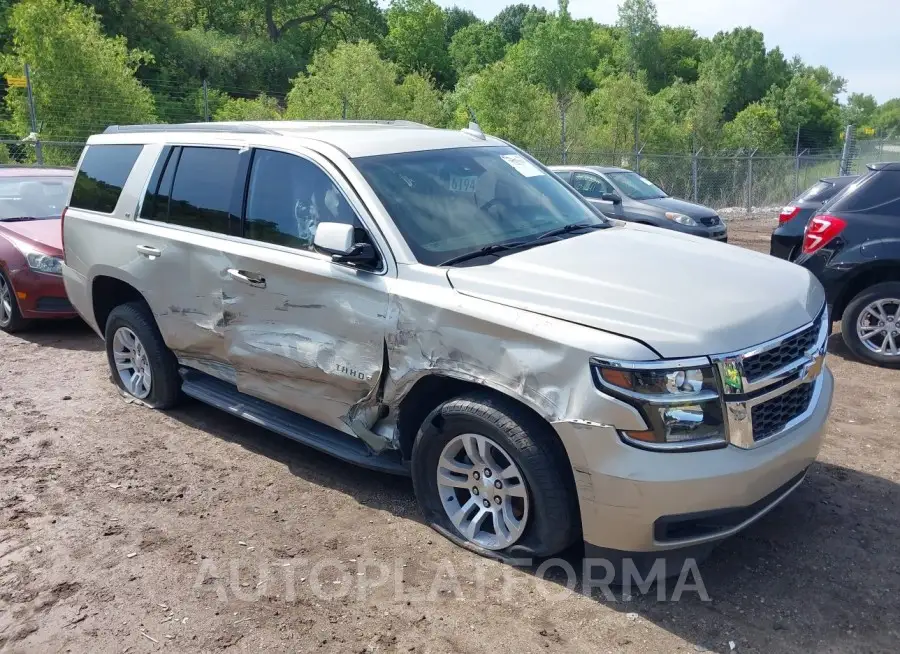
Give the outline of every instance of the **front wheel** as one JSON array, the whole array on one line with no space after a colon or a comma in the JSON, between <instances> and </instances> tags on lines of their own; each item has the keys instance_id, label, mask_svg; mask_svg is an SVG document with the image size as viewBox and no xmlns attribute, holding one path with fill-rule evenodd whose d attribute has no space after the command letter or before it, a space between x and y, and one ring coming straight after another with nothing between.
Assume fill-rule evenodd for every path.
<instances>
[{"instance_id":1,"label":"front wheel","mask_svg":"<svg viewBox=\"0 0 900 654\"><path fill-rule=\"evenodd\" d=\"M845 343L854 354L864 360L886 367L900 367L900 282L884 282L864 289L853 299L843 312L842 325L842 333Z\"/></svg>"},{"instance_id":2,"label":"front wheel","mask_svg":"<svg viewBox=\"0 0 900 654\"><path fill-rule=\"evenodd\" d=\"M0 270L0 330L10 333L14 333L22 330L28 327L29 321L23 318L19 309L17 299L10 281L2 270Z\"/></svg>"},{"instance_id":3,"label":"front wheel","mask_svg":"<svg viewBox=\"0 0 900 654\"><path fill-rule=\"evenodd\" d=\"M424 422L415 442L412 455L412 474L417 500L430 525L451 540L484 555L501 559L552 556L573 543L579 535L580 527L577 499L570 464L563 448L550 427L537 416L511 400L486 393L473 393L443 403Z\"/></svg>"}]
</instances>

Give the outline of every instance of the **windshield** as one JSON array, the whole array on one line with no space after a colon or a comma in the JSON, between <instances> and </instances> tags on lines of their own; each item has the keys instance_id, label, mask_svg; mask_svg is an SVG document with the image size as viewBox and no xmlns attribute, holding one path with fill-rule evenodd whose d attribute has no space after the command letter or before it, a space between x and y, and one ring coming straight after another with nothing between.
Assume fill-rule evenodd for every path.
<instances>
[{"instance_id":1,"label":"windshield","mask_svg":"<svg viewBox=\"0 0 900 654\"><path fill-rule=\"evenodd\" d=\"M22 177L0 177L0 220L6 220L20 218L58 218L62 213L69 195L73 179L69 177L48 177L24 176Z\"/></svg>"},{"instance_id":2,"label":"windshield","mask_svg":"<svg viewBox=\"0 0 900 654\"><path fill-rule=\"evenodd\" d=\"M607 174L611 181L629 198L635 200L643 200L656 199L668 197L666 193L648 180L637 173L631 172L612 172Z\"/></svg>"},{"instance_id":3,"label":"windshield","mask_svg":"<svg viewBox=\"0 0 900 654\"><path fill-rule=\"evenodd\" d=\"M533 239L549 231L575 224L607 224L603 218L556 178L507 145L449 149L375 156L353 159L355 164L379 197L419 262L428 265L438 265L452 258L494 245Z\"/></svg>"}]
</instances>

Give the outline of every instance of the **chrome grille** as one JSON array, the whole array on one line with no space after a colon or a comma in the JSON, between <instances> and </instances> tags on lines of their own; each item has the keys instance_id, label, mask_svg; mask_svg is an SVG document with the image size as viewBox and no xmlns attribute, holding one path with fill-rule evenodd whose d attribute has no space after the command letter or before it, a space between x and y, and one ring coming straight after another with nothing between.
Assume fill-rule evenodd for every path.
<instances>
[{"instance_id":1,"label":"chrome grille","mask_svg":"<svg viewBox=\"0 0 900 654\"><path fill-rule=\"evenodd\" d=\"M769 437L784 429L790 421L804 413L808 408L813 395L814 384L804 383L781 395L752 407L753 441L759 441Z\"/></svg>"},{"instance_id":2,"label":"chrome grille","mask_svg":"<svg viewBox=\"0 0 900 654\"><path fill-rule=\"evenodd\" d=\"M781 344L755 355L751 355L743 360L743 367L744 375L748 382L754 382L802 358L816 343L823 317L821 315L813 324L806 329L785 339Z\"/></svg>"}]
</instances>

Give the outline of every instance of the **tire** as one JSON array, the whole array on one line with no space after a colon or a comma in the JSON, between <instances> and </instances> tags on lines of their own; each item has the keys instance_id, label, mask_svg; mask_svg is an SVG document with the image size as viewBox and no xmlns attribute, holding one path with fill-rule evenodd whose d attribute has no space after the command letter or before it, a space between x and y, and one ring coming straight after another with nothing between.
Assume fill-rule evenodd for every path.
<instances>
[{"instance_id":1,"label":"tire","mask_svg":"<svg viewBox=\"0 0 900 654\"><path fill-rule=\"evenodd\" d=\"M865 361L881 366L895 368L900 367L900 282L885 282L868 287L857 294L844 310L842 320L842 336L845 343L855 356ZM897 353L877 352L866 345L860 333L860 320L863 324L876 327L874 315L867 310L874 302L885 301L884 310L887 317L894 319L882 321L886 330L886 336L876 335L869 341L874 348L890 349L889 335L893 340Z\"/></svg>"},{"instance_id":2,"label":"tire","mask_svg":"<svg viewBox=\"0 0 900 654\"><path fill-rule=\"evenodd\" d=\"M126 399L139 402L153 409L167 409L176 405L180 398L181 381L175 356L166 346L148 306L141 302L132 302L115 307L109 315L105 328L106 353L112 377L120 392ZM134 378L136 360L142 372L149 370L149 381L136 387L128 385L122 376ZM137 342L130 353L121 347L130 341L129 333L135 337ZM120 372L116 362L117 357L126 365L130 362L132 366Z\"/></svg>"},{"instance_id":3,"label":"tire","mask_svg":"<svg viewBox=\"0 0 900 654\"><path fill-rule=\"evenodd\" d=\"M0 330L9 333L13 333L22 331L28 328L31 321L23 318L21 314L15 292L9 279L4 272L0 269L0 303L4 303L0 308Z\"/></svg>"},{"instance_id":4,"label":"tire","mask_svg":"<svg viewBox=\"0 0 900 654\"><path fill-rule=\"evenodd\" d=\"M416 497L428 524L451 541L487 557L509 562L513 559L550 557L574 543L580 536L580 518L576 490L570 463L562 445L548 424L527 409L509 399L486 392L474 392L442 403L426 418L416 438L412 453L412 476ZM521 478L506 478L495 471L491 476L497 484L503 478L505 496L500 500L483 471L477 482L475 465L469 475L452 475L462 485L482 483L477 498L469 488L450 488L438 483L439 462L446 462L446 448L452 449L462 440L475 436L497 445L500 449L490 448L493 467L509 469L503 459L514 465ZM463 534L447 513L474 499L476 515L489 514L482 523L495 534L483 533L474 539ZM497 537L499 515L505 512L524 524L512 541L503 534ZM458 453L463 466L474 461L465 450ZM491 503L490 510L482 503L486 500ZM528 504L520 501L523 494Z\"/></svg>"}]
</instances>

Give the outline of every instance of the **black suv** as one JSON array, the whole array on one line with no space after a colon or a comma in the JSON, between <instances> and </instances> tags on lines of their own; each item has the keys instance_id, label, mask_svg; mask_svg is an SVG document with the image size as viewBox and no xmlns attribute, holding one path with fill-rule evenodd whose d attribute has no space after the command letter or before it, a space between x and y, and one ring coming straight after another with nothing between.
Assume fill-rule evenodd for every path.
<instances>
[{"instance_id":1,"label":"black suv","mask_svg":"<svg viewBox=\"0 0 900 654\"><path fill-rule=\"evenodd\" d=\"M810 217L825 205L824 204L853 182L860 178L856 175L845 176L823 178L796 198L788 205L783 208L779 215L779 225L774 231L771 237L770 252L773 256L792 261L801 251L805 229Z\"/></svg>"},{"instance_id":2,"label":"black suv","mask_svg":"<svg viewBox=\"0 0 900 654\"><path fill-rule=\"evenodd\" d=\"M824 285L833 320L842 320L842 335L847 346L860 358L883 366L900 367L900 163L870 164L868 173L852 184L811 218L806 226L801 252L794 261L810 270Z\"/></svg>"}]
</instances>

